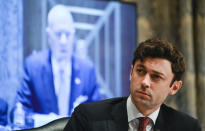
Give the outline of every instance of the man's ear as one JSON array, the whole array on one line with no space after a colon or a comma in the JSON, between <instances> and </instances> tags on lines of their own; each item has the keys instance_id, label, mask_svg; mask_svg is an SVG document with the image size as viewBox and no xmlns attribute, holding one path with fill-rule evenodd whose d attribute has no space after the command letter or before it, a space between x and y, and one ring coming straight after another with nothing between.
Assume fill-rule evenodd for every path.
<instances>
[{"instance_id":1,"label":"man's ear","mask_svg":"<svg viewBox=\"0 0 205 131\"><path fill-rule=\"evenodd\" d=\"M177 91L181 89L182 85L182 81L176 81L178 80L174 81L174 82L170 88L170 90L169 95L173 95L177 93Z\"/></svg>"},{"instance_id":2,"label":"man's ear","mask_svg":"<svg viewBox=\"0 0 205 131\"><path fill-rule=\"evenodd\" d=\"M133 65L131 65L130 74L129 80L131 80L131 76L133 72L133 67L134 69Z\"/></svg>"}]
</instances>

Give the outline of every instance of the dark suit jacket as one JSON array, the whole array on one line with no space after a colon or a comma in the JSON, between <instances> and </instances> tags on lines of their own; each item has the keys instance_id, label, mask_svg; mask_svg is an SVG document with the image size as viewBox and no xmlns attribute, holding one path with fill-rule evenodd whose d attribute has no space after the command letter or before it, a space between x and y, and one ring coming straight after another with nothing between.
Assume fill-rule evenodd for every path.
<instances>
[{"instance_id":1,"label":"dark suit jacket","mask_svg":"<svg viewBox=\"0 0 205 131\"><path fill-rule=\"evenodd\" d=\"M51 61L51 53L49 50L47 50L36 53L34 53L25 59L24 70L23 78L20 89L18 90L17 95L16 102L20 102L23 104L24 108L33 112L47 114L51 112L58 113L57 98L55 93L53 77ZM101 98L99 91L99 88L97 83L95 71L94 67L92 63L81 59L76 56L73 56L72 59L71 90L69 106L69 115L73 108L73 104L76 99L81 95L87 96L88 98L86 102L90 102L100 100Z\"/></svg>"},{"instance_id":2,"label":"dark suit jacket","mask_svg":"<svg viewBox=\"0 0 205 131\"><path fill-rule=\"evenodd\" d=\"M0 125L5 125L3 126L7 125L7 117L8 107L8 103L2 99L0 97Z\"/></svg>"},{"instance_id":3,"label":"dark suit jacket","mask_svg":"<svg viewBox=\"0 0 205 131\"><path fill-rule=\"evenodd\" d=\"M127 98L123 97L125 98L115 98L107 100L91 103L82 104L76 108L65 128L64 131L128 131L128 122L127 113L126 102ZM160 109L160 111L154 127L154 131L201 131L200 125L199 125L198 121L183 113L177 111L163 104Z\"/></svg>"}]
</instances>

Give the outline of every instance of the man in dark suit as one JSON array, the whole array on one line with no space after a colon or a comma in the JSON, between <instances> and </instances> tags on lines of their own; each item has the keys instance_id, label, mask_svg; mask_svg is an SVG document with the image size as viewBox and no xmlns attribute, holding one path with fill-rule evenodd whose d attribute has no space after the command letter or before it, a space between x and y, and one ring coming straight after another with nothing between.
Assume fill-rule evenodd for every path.
<instances>
[{"instance_id":1,"label":"man in dark suit","mask_svg":"<svg viewBox=\"0 0 205 131\"><path fill-rule=\"evenodd\" d=\"M175 110L167 106L163 103L167 96L176 94L178 90L182 87L182 83L181 78L185 70L185 64L183 55L169 42L157 39L149 39L139 44L137 48L134 53L134 57L133 62L131 67L130 78L130 97L115 98L107 100L91 103L82 104L77 107L73 113L71 117L64 130L67 131L201 131L200 125L198 121L184 113Z\"/></svg>"},{"instance_id":2,"label":"man in dark suit","mask_svg":"<svg viewBox=\"0 0 205 131\"><path fill-rule=\"evenodd\" d=\"M56 118L59 116L70 116L74 108L79 104L85 102L90 102L100 100L101 96L99 92L99 87L97 83L95 71L93 64L74 55L73 50L75 35L75 30L72 16L67 7L62 5L56 5L49 11L48 16L48 26L46 30L48 38L48 42L50 46L50 49L34 53L26 58L24 67L24 71L22 83L20 88L17 93L16 102L20 102L23 106L26 111L31 112L35 114L44 114L40 117L35 117L41 120L47 115L51 114L50 117L57 115Z\"/></svg>"}]
</instances>

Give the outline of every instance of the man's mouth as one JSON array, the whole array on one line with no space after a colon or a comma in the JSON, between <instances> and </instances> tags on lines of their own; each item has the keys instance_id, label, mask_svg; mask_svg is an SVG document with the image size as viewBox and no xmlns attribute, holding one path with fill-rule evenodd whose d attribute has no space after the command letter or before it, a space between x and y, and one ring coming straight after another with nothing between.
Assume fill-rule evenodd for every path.
<instances>
[{"instance_id":1,"label":"man's mouth","mask_svg":"<svg viewBox=\"0 0 205 131\"><path fill-rule=\"evenodd\" d=\"M143 91L137 91L138 94L142 96L150 97L151 95Z\"/></svg>"}]
</instances>

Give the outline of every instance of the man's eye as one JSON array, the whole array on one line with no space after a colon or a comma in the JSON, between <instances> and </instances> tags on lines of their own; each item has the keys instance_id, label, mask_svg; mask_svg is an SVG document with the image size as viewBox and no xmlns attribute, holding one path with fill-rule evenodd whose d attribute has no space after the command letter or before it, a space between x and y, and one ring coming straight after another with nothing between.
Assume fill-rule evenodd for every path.
<instances>
[{"instance_id":1,"label":"man's eye","mask_svg":"<svg viewBox=\"0 0 205 131\"><path fill-rule=\"evenodd\" d=\"M142 69L137 69L138 72L142 72L144 70Z\"/></svg>"},{"instance_id":2,"label":"man's eye","mask_svg":"<svg viewBox=\"0 0 205 131\"><path fill-rule=\"evenodd\" d=\"M70 33L68 32L56 32L56 34L55 32L56 36L60 38L63 34L64 35L68 38L70 35Z\"/></svg>"},{"instance_id":3,"label":"man's eye","mask_svg":"<svg viewBox=\"0 0 205 131\"><path fill-rule=\"evenodd\" d=\"M140 74L144 74L145 73L144 69L137 69L137 72Z\"/></svg>"},{"instance_id":4,"label":"man's eye","mask_svg":"<svg viewBox=\"0 0 205 131\"><path fill-rule=\"evenodd\" d=\"M151 75L152 79L157 80L162 78L158 75L152 75L152 77Z\"/></svg>"},{"instance_id":5,"label":"man's eye","mask_svg":"<svg viewBox=\"0 0 205 131\"><path fill-rule=\"evenodd\" d=\"M55 33L57 37L60 37L61 36L61 32L57 32Z\"/></svg>"},{"instance_id":6,"label":"man's eye","mask_svg":"<svg viewBox=\"0 0 205 131\"><path fill-rule=\"evenodd\" d=\"M71 33L67 32L65 33L66 37L69 37L71 35L69 34Z\"/></svg>"}]
</instances>

